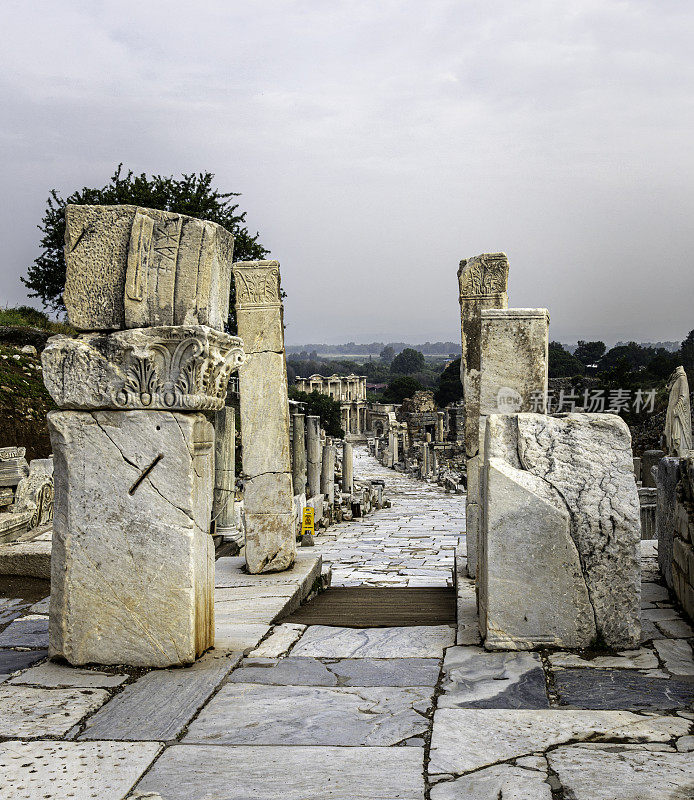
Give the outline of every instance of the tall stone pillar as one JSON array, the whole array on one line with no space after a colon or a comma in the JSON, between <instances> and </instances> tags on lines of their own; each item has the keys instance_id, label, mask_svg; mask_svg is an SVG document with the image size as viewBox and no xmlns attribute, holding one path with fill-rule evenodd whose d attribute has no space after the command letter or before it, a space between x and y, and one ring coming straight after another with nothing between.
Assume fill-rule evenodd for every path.
<instances>
[{"instance_id":1,"label":"tall stone pillar","mask_svg":"<svg viewBox=\"0 0 694 800\"><path fill-rule=\"evenodd\" d=\"M468 498L476 497L481 504L480 494L484 489L480 479L480 472L484 458L484 439L486 420L489 414L545 411L548 380L549 312L545 309L486 309L481 312L480 339L481 366L478 426L480 438L479 454L468 462ZM479 542L479 510L472 508L467 529L468 568L469 574L476 574Z\"/></svg>"},{"instance_id":2,"label":"tall stone pillar","mask_svg":"<svg viewBox=\"0 0 694 800\"><path fill-rule=\"evenodd\" d=\"M443 443L444 441L444 426L445 412L437 412L436 438L436 442Z\"/></svg>"},{"instance_id":3,"label":"tall stone pillar","mask_svg":"<svg viewBox=\"0 0 694 800\"><path fill-rule=\"evenodd\" d=\"M353 493L353 451L351 443L350 443L345 440L343 444L342 471L342 491L345 493Z\"/></svg>"},{"instance_id":4,"label":"tall stone pillar","mask_svg":"<svg viewBox=\"0 0 694 800\"><path fill-rule=\"evenodd\" d=\"M331 444L324 444L322 451L322 461L320 481L320 492L325 496L330 505L334 504L335 488L335 447Z\"/></svg>"},{"instance_id":5,"label":"tall stone pillar","mask_svg":"<svg viewBox=\"0 0 694 800\"><path fill-rule=\"evenodd\" d=\"M399 460L398 441L399 431L396 429L393 434L393 465L397 464Z\"/></svg>"},{"instance_id":6,"label":"tall stone pillar","mask_svg":"<svg viewBox=\"0 0 694 800\"><path fill-rule=\"evenodd\" d=\"M212 515L215 522L215 533L223 534L236 528L234 512L235 478L235 408L226 406L215 414L214 426L215 430L215 474L214 497Z\"/></svg>"},{"instance_id":7,"label":"tall stone pillar","mask_svg":"<svg viewBox=\"0 0 694 800\"><path fill-rule=\"evenodd\" d=\"M306 421L307 471L308 497L314 497L320 494L320 480L322 460L322 452L320 434L320 416L307 416Z\"/></svg>"},{"instance_id":8,"label":"tall stone pillar","mask_svg":"<svg viewBox=\"0 0 694 800\"><path fill-rule=\"evenodd\" d=\"M289 437L289 411L279 267L277 260L234 263L238 331L249 357L239 371L241 429L243 442L243 470L247 477L244 489L244 508L246 527L246 562L250 573L281 571L292 566L296 555L293 500L292 472Z\"/></svg>"},{"instance_id":9,"label":"tall stone pillar","mask_svg":"<svg viewBox=\"0 0 694 800\"><path fill-rule=\"evenodd\" d=\"M53 336L42 354L43 380L59 408L47 416L54 454L55 509L52 552L49 652L74 664L92 663L160 667L190 663L214 643L214 550L210 531L215 481L214 429L203 413L223 410L229 375L244 359L240 340L222 332L227 313L233 237L220 226L181 215L130 206L68 206L66 214L66 283L64 297L70 323L80 332L77 337Z\"/></svg>"},{"instance_id":10,"label":"tall stone pillar","mask_svg":"<svg viewBox=\"0 0 694 800\"><path fill-rule=\"evenodd\" d=\"M508 304L507 286L509 266L505 253L492 253L461 260L458 271L462 353L461 358L461 381L463 385L463 399L465 408L464 439L467 461L466 530L469 574L474 577L476 573L480 505L478 472L480 467L478 456L480 443L479 436L481 355L480 341L482 309L506 308Z\"/></svg>"},{"instance_id":11,"label":"tall stone pillar","mask_svg":"<svg viewBox=\"0 0 694 800\"><path fill-rule=\"evenodd\" d=\"M306 493L307 473L307 459L305 429L305 416L302 414L292 414L292 425L293 429L292 446L292 467L293 489L297 495Z\"/></svg>"}]
</instances>

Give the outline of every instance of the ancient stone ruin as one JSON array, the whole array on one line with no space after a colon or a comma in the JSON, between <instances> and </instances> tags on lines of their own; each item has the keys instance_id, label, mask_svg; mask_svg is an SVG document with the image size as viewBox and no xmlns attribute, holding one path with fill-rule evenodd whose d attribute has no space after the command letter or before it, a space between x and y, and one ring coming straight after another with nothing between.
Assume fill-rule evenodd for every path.
<instances>
[{"instance_id":1,"label":"ancient stone ruin","mask_svg":"<svg viewBox=\"0 0 694 800\"><path fill-rule=\"evenodd\" d=\"M54 454L55 512L51 576L50 653L74 663L120 663L159 667L190 663L214 643L213 581L214 549L210 533L215 474L214 427L201 412L222 410L229 376L244 362L241 340L224 333L233 241L224 228L181 215L131 207L68 206L67 212L65 301L70 322L82 332L76 339L60 335L50 341L42 357L45 384L61 410L50 413L48 420Z\"/></svg>"}]
</instances>

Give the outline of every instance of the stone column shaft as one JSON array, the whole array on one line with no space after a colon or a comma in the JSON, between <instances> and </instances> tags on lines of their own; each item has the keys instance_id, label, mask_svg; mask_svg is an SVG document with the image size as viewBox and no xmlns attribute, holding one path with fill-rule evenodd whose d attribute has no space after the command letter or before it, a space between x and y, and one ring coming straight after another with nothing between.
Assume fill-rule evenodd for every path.
<instances>
[{"instance_id":1,"label":"stone column shaft","mask_svg":"<svg viewBox=\"0 0 694 800\"><path fill-rule=\"evenodd\" d=\"M307 460L305 426L305 416L302 414L292 414L293 433L292 442L292 470L293 486L295 494L299 495L306 493L307 473Z\"/></svg>"},{"instance_id":2,"label":"stone column shaft","mask_svg":"<svg viewBox=\"0 0 694 800\"><path fill-rule=\"evenodd\" d=\"M215 414L215 478L213 512L213 518L216 522L215 533L223 533L225 529L235 528L234 504L235 484L235 409L231 407L225 407Z\"/></svg>"},{"instance_id":3,"label":"stone column shaft","mask_svg":"<svg viewBox=\"0 0 694 800\"><path fill-rule=\"evenodd\" d=\"M279 262L275 261L238 262L234 266L238 331L249 357L239 371L241 429L243 445L243 470L247 477L244 488L244 508L246 527L246 559L248 570L252 573L281 571L292 566L296 556L292 476L289 434L289 409L282 314Z\"/></svg>"},{"instance_id":4,"label":"stone column shaft","mask_svg":"<svg viewBox=\"0 0 694 800\"><path fill-rule=\"evenodd\" d=\"M342 471L342 491L345 493L353 493L353 451L351 443L344 441L343 444Z\"/></svg>"},{"instance_id":5,"label":"stone column shaft","mask_svg":"<svg viewBox=\"0 0 694 800\"><path fill-rule=\"evenodd\" d=\"M335 447L331 444L325 444L322 450L322 461L320 481L320 492L327 497L328 504L334 504L335 486Z\"/></svg>"},{"instance_id":6,"label":"stone column shaft","mask_svg":"<svg viewBox=\"0 0 694 800\"><path fill-rule=\"evenodd\" d=\"M314 497L320 494L320 480L322 456L322 451L320 437L320 416L308 416L306 420L307 470L308 497Z\"/></svg>"}]
</instances>

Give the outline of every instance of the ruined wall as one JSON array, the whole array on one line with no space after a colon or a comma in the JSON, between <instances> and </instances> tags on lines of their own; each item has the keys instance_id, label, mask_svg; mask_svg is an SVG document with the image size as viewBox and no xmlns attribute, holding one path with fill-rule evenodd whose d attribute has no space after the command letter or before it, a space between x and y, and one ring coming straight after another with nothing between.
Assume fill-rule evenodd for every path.
<instances>
[{"instance_id":1,"label":"ruined wall","mask_svg":"<svg viewBox=\"0 0 694 800\"><path fill-rule=\"evenodd\" d=\"M694 453L679 461L679 481L677 485L673 523L672 575L673 589L688 616L694 620L694 457Z\"/></svg>"}]
</instances>

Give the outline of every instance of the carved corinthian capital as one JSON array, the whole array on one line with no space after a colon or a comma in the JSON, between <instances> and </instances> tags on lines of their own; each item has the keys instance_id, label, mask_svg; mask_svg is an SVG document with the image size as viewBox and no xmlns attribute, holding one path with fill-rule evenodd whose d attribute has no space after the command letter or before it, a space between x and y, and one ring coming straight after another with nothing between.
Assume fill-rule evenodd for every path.
<instances>
[{"instance_id":1,"label":"carved corinthian capital","mask_svg":"<svg viewBox=\"0 0 694 800\"><path fill-rule=\"evenodd\" d=\"M244 361L243 345L240 339L204 326L162 326L153 328L133 329L107 334L88 334L75 338L60 335L51 338L42 356L44 382L58 407L71 409L138 409L183 411L220 410L224 405L229 377Z\"/></svg>"}]
</instances>

